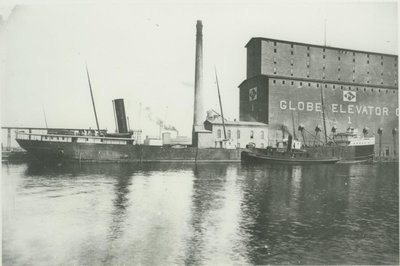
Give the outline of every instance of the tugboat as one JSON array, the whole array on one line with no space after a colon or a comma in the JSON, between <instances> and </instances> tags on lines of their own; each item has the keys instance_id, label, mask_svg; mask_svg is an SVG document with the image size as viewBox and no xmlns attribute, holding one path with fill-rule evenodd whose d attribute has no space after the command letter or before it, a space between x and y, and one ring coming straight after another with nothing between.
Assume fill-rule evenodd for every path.
<instances>
[{"instance_id":1,"label":"tugboat","mask_svg":"<svg viewBox=\"0 0 400 266\"><path fill-rule=\"evenodd\" d=\"M306 146L300 141L292 139L294 138L290 134L287 140L283 140L274 147L269 146L265 149L257 148L251 143L246 146L247 150L242 152L241 156L242 162L250 163L255 163L259 162L268 163L299 164L321 164L348 163L368 161L373 159L375 139L374 137L362 137L358 136L356 131L350 128L344 133L335 134L333 140L322 146Z\"/></svg>"}]
</instances>

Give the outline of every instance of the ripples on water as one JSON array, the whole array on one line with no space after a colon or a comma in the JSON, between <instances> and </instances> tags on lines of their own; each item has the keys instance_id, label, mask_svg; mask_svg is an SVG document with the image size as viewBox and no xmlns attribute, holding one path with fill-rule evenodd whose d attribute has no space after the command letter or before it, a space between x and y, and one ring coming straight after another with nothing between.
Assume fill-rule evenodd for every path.
<instances>
[{"instance_id":1,"label":"ripples on water","mask_svg":"<svg viewBox=\"0 0 400 266\"><path fill-rule=\"evenodd\" d=\"M237 164L174 164L103 164L48 166L33 164L3 164L2 174L3 226L3 265L101 265L130 264L155 265L186 264L204 265L261 264L399 264L399 231L398 164L377 165L365 164L313 166L249 166Z\"/></svg>"}]
</instances>

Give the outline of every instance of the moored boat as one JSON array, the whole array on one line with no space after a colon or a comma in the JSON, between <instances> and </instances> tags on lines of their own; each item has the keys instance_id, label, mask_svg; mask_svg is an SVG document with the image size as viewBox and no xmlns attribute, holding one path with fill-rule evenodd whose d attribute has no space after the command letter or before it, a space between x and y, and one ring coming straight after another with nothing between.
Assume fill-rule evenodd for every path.
<instances>
[{"instance_id":1,"label":"moored boat","mask_svg":"<svg viewBox=\"0 0 400 266\"><path fill-rule=\"evenodd\" d=\"M374 153L375 137L362 136L358 136L356 132L350 128L347 132L335 134L331 141L323 145L317 146L306 146L301 142L297 140L293 140L290 134L289 138L276 145L278 147L267 147L266 149L256 148L251 144L247 146L247 150L243 151L241 155L241 161L246 162L282 163L287 164L330 164L339 162L342 163L348 163L370 161L373 159Z\"/></svg>"}]
</instances>

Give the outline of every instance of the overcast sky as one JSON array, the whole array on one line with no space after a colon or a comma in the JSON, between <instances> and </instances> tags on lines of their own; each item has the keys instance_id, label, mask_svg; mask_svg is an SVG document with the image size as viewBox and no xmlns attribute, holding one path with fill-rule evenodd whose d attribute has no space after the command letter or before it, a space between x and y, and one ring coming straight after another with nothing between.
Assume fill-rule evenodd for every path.
<instances>
[{"instance_id":1,"label":"overcast sky","mask_svg":"<svg viewBox=\"0 0 400 266\"><path fill-rule=\"evenodd\" d=\"M396 2L376 3L320 3L271 3L266 4L237 2L233 4L191 3L174 2L167 4L154 3L150 4L49 4L21 5L1 8L0 37L2 62L1 71L1 125L12 126L45 126L43 108L46 114L49 127L96 127L85 70L85 61L89 69L101 128L107 128L110 132L115 130L113 111L111 101L116 98L124 98L132 129L144 128L146 135L158 135L158 130L154 122L146 121L151 114L154 121L157 117L178 128L182 135L190 135L193 119L193 96L195 56L195 26L198 19L203 20L204 70L207 109L219 110L214 71L214 65L217 69L225 115L231 119L239 117L239 105L238 86L246 77L246 53L245 44L253 37L263 37L324 45L324 20L327 19L327 45L337 47L393 54L397 54L397 6Z\"/></svg>"}]
</instances>

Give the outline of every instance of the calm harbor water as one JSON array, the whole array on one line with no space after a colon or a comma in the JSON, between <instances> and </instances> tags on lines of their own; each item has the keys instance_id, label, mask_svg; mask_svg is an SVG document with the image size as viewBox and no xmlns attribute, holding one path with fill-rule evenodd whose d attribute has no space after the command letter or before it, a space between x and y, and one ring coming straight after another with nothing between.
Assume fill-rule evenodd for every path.
<instances>
[{"instance_id":1,"label":"calm harbor water","mask_svg":"<svg viewBox=\"0 0 400 266\"><path fill-rule=\"evenodd\" d=\"M2 243L3 265L131 265L135 264L150 265L190 264L199 265L278 264L399 264L399 176L397 164L360 164L313 166L291 166L267 165L249 166L238 164L140 164L129 165L121 164L71 164L59 166L47 166L30 163L2 163L3 236Z\"/></svg>"}]
</instances>

